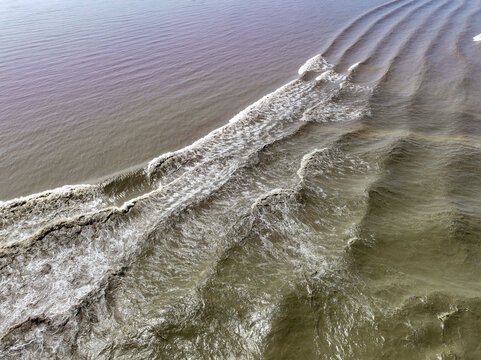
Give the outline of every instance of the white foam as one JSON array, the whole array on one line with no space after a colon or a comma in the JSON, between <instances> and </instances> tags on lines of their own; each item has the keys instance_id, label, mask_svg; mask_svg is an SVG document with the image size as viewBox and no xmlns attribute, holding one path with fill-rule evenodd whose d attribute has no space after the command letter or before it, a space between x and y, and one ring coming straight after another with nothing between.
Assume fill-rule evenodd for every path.
<instances>
[{"instance_id":1,"label":"white foam","mask_svg":"<svg viewBox=\"0 0 481 360\"><path fill-rule=\"evenodd\" d=\"M8 321L0 322L0 333L12 325L41 314L51 319L65 319L73 308L105 285L110 274L129 262L141 245L144 238L160 221L196 202L200 202L225 184L238 168L242 166L266 144L271 143L283 137L290 127L282 127L282 123L289 123L289 116L293 116L293 121L297 121L304 108L311 108L331 92L333 86L326 83L327 93L322 91L323 87L308 81L295 80L260 99L236 115L226 124L187 147L172 153L167 153L151 160L145 169L148 177L159 164L172 156L196 154L198 160L189 162L173 176L167 175L162 186L125 202L119 207L111 206L102 209L116 214L139 203L133 216L124 215L117 223L118 217L108 215L104 219L114 219L105 224L93 221L85 226L81 225L49 234L44 240L27 249L22 257L11 255L13 273L0 280L0 288L8 289L7 298L11 300L0 312ZM346 76L335 73L330 66L320 55L310 59L299 69L299 73L307 71L323 72L326 81L337 83L345 80ZM315 259L315 251L301 242L294 244L294 249L301 255L300 259ZM296 227L294 223L279 226L288 234L307 234L304 228ZM290 199L297 191L277 189L270 192L269 196L277 195ZM78 190L83 186L91 188L95 185L83 185L54 190L46 193ZM298 173L301 180L309 159L309 154L304 157ZM327 112L336 114L341 110L325 107ZM77 241L57 241L57 236L62 239L71 237ZM325 149L318 149L311 153L311 157ZM265 196L255 201L257 205ZM267 325L262 325L258 331L262 330ZM17 302L16 297L24 300Z\"/></svg>"},{"instance_id":2,"label":"white foam","mask_svg":"<svg viewBox=\"0 0 481 360\"><path fill-rule=\"evenodd\" d=\"M359 67L360 62L358 62L354 64L349 67L348 72L350 73L357 69L358 65Z\"/></svg>"},{"instance_id":3,"label":"white foam","mask_svg":"<svg viewBox=\"0 0 481 360\"><path fill-rule=\"evenodd\" d=\"M314 71L318 72L323 71L333 67L320 55L316 55L308 60L300 67L298 71L299 75L303 75L305 72L310 71Z\"/></svg>"},{"instance_id":4,"label":"white foam","mask_svg":"<svg viewBox=\"0 0 481 360\"><path fill-rule=\"evenodd\" d=\"M302 180L304 180L306 168L313 157L314 157L318 154L323 152L327 150L327 148L318 148L309 153L304 155L301 161L300 166L297 172L298 177Z\"/></svg>"},{"instance_id":5,"label":"white foam","mask_svg":"<svg viewBox=\"0 0 481 360\"><path fill-rule=\"evenodd\" d=\"M474 37L473 36L473 41L478 42L480 42L481 40L481 34L478 35Z\"/></svg>"},{"instance_id":6,"label":"white foam","mask_svg":"<svg viewBox=\"0 0 481 360\"><path fill-rule=\"evenodd\" d=\"M10 205L14 203L34 200L37 198L45 197L54 195L60 196L79 191L84 191L97 188L97 185L83 184L79 184L77 185L65 185L54 189L46 190L42 192L31 194L26 196L22 196L12 199L5 201L0 201L0 207L6 206Z\"/></svg>"},{"instance_id":7,"label":"white foam","mask_svg":"<svg viewBox=\"0 0 481 360\"><path fill-rule=\"evenodd\" d=\"M174 155L176 153L172 152L166 152L168 153L163 153L163 154L150 160L145 170L147 176L150 176L154 170L157 165L161 162Z\"/></svg>"},{"instance_id":8,"label":"white foam","mask_svg":"<svg viewBox=\"0 0 481 360\"><path fill-rule=\"evenodd\" d=\"M316 81L319 81L328 79L329 76L331 71L329 70L322 73L322 74L316 77Z\"/></svg>"},{"instance_id":9,"label":"white foam","mask_svg":"<svg viewBox=\"0 0 481 360\"><path fill-rule=\"evenodd\" d=\"M316 96L308 96L313 91L318 91L319 96L323 95L321 88L310 82L294 80L259 100L238 114L227 124L189 146L174 153L165 154L151 161L144 170L151 173L159 163L174 155L191 155L187 151L197 155L197 160L189 163L174 176L169 176L159 188L126 202L119 207L110 206L104 210L105 214L98 215L99 221L93 218L90 222L75 223L76 219L71 220L74 227L65 226L43 235L42 241L35 241L35 235L26 239L25 255L17 256L6 248L4 261L9 261L12 271L0 279L0 287L8 290L5 296L8 300L0 312L0 318L9 319L0 323L0 333L28 318L43 314L49 318L65 319L74 306L90 296L105 284L110 274L135 255L147 233L162 220L194 203L198 203L223 186L233 175L238 168L242 166L265 145L284 137L301 114L302 109L312 107L317 100ZM326 62L319 57L309 65L309 69L325 69ZM135 215L129 216L127 210L136 205ZM74 185L54 192L76 190ZM17 302L16 297L29 298L28 302ZM71 238L79 241L57 241L57 237L61 239ZM85 185L90 189L93 185ZM117 215L122 215L121 221ZM24 238L24 233L18 236Z\"/></svg>"},{"instance_id":10,"label":"white foam","mask_svg":"<svg viewBox=\"0 0 481 360\"><path fill-rule=\"evenodd\" d=\"M296 80L293 80L270 93L262 97L242 110L233 117L224 125L216 129L187 146L174 152L165 153L151 160L148 164L145 170L149 176L151 175L157 165L167 158L172 156L181 154L194 149L210 141L221 134L234 124L243 120L246 119L249 113L250 112L263 104L267 104L269 100L276 96L280 93L294 84Z\"/></svg>"},{"instance_id":11,"label":"white foam","mask_svg":"<svg viewBox=\"0 0 481 360\"><path fill-rule=\"evenodd\" d=\"M28 196L20 197L0 203L0 215L4 220L0 227L0 246L12 244L32 235L41 229L51 224L95 212L105 208L109 205L106 200L101 194L99 185L68 185L34 194Z\"/></svg>"},{"instance_id":12,"label":"white foam","mask_svg":"<svg viewBox=\"0 0 481 360\"><path fill-rule=\"evenodd\" d=\"M322 81L339 82L346 80L346 76L341 74L337 73L331 69L325 71L318 76L316 77L316 81Z\"/></svg>"},{"instance_id":13,"label":"white foam","mask_svg":"<svg viewBox=\"0 0 481 360\"><path fill-rule=\"evenodd\" d=\"M161 155L150 160L144 170L148 177L160 162L171 156L183 153L207 142L221 133L232 124L240 121L246 118L250 111L263 104L268 102L269 100L290 87L297 80L294 80L284 85L254 102L230 119L228 123L214 130L210 133L187 146L174 152L168 152ZM48 190L38 193L5 201L0 201L0 207L7 206L15 202L33 200L31 199L52 195L62 195L70 192L79 191L85 191L88 189L98 189L98 185L84 184L78 184L76 185L67 185L57 188ZM332 78L336 74L330 70L333 66L326 61L321 55L316 55L305 62L299 69L299 75L307 71L324 71L317 79L321 79L324 74L328 80L337 80ZM336 76L342 76L338 74Z\"/></svg>"}]
</instances>

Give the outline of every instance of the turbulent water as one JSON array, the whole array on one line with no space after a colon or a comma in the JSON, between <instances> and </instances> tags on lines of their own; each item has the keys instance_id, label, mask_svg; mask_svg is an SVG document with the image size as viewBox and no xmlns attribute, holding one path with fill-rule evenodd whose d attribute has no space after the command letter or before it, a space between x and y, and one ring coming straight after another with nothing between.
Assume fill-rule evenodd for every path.
<instances>
[{"instance_id":1,"label":"turbulent water","mask_svg":"<svg viewBox=\"0 0 481 360\"><path fill-rule=\"evenodd\" d=\"M144 168L126 172L97 184L68 186L0 203L0 357L5 358L245 359L481 359L481 47L475 36L480 33L481 2L472 0L395 0L372 8L340 26L321 52L300 67L298 78L258 100L218 129L189 146L154 159Z\"/></svg>"}]
</instances>

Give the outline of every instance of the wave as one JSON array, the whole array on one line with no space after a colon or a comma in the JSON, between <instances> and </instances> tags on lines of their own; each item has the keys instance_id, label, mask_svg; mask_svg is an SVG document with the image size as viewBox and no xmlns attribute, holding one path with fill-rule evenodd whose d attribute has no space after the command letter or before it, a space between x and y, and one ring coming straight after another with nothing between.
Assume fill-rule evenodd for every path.
<instances>
[{"instance_id":1,"label":"wave","mask_svg":"<svg viewBox=\"0 0 481 360\"><path fill-rule=\"evenodd\" d=\"M385 76L389 73L392 73L394 68L403 58L408 56L412 57L413 45L418 42L423 33L425 28L438 18L440 14L451 2L445 1L440 3L428 15L423 18L421 22L415 22L413 26L409 26L409 31L403 31L403 29L412 22L417 20L420 15L425 15L418 11L431 3L423 3L419 6L414 8L394 24L389 31L383 34L381 38L374 42L375 46L367 52L364 58L358 62L359 71L357 71L353 80L354 82L373 83L377 86L381 86ZM415 79L422 78L422 70L418 70ZM423 69L424 64L420 64L419 69ZM412 82L416 85L416 80Z\"/></svg>"},{"instance_id":2,"label":"wave","mask_svg":"<svg viewBox=\"0 0 481 360\"><path fill-rule=\"evenodd\" d=\"M151 161L146 168L98 184L66 187L7 202L1 203L3 244L0 249L0 285L4 288L0 332L3 338L30 319L46 318L52 325L64 323L80 305L97 295L108 284L108 280L141 252L151 231L172 216L210 196L232 178L236 171L267 144L286 137L298 128L306 111L333 92L341 92L357 91L357 86L349 84L346 76L325 77L319 81L304 80L301 76L245 109L224 126L182 150L164 155ZM304 70L316 73L325 69L326 61L319 57L306 63ZM125 192L136 193L141 194L117 205L116 201L128 198ZM335 108L330 117L343 116L343 112ZM137 191L132 191L132 184L136 185Z\"/></svg>"},{"instance_id":3,"label":"wave","mask_svg":"<svg viewBox=\"0 0 481 360\"><path fill-rule=\"evenodd\" d=\"M358 35L356 41L351 44L341 52L337 59L336 71L340 71L347 66L362 59L362 56L369 56L373 57L377 54L375 52L383 42L385 38L391 34L396 33L403 29L405 23L411 21L423 13L422 9L430 7L434 1L431 0L422 2L416 6L402 7L385 15L373 23L362 33ZM383 30L381 39L379 39L379 33L375 30L380 26ZM387 44L392 46L394 44Z\"/></svg>"},{"instance_id":4,"label":"wave","mask_svg":"<svg viewBox=\"0 0 481 360\"><path fill-rule=\"evenodd\" d=\"M360 32L359 26L362 28L363 21L369 21L370 18L376 15L384 10L389 9L394 6L394 9L390 10L388 14L396 12L396 11L412 4L415 1L411 0L406 2L402 0L397 0L384 4L362 14L351 22L338 33L336 34L334 38L323 52L321 52L322 56L328 59L330 58L332 54L339 50L341 44L338 43L345 39L349 39L349 34L356 34ZM381 14L381 19L387 15L385 14ZM400 2L402 5L397 6Z\"/></svg>"},{"instance_id":5,"label":"wave","mask_svg":"<svg viewBox=\"0 0 481 360\"><path fill-rule=\"evenodd\" d=\"M388 302L374 305L370 299L389 295L366 292L356 285L356 275L377 287L377 281L397 280L398 270L405 276L429 276L433 288L450 285L458 278L442 271L445 262L451 270L467 266L475 273L478 255L479 215L472 211L481 205L469 195L478 192L479 146L470 145L469 131L478 126L479 116L464 109L460 101L442 117L428 104L441 104L466 86L466 63L454 62L453 74L443 74L443 81L435 81L438 70L433 54L455 60L452 44L456 42L449 30L469 12L468 2L420 2L395 0L362 14L341 30L322 54L308 60L298 69L298 78L253 103L223 126L185 148L158 156L145 166L112 177L97 184L67 186L0 203L0 355L21 354L23 349L49 348L45 352L74 351L68 343L92 342L106 357L118 351L140 351L148 358L160 353L197 357L195 341L207 345L217 357L242 356L239 348L257 358L263 354L260 343L268 339L280 346L289 325L282 316L295 317L298 304L305 317L343 342L349 337L328 324L343 314L333 309L331 299L344 300L349 313L368 315L342 319L353 330L360 318L362 331L369 332L377 325L373 314L386 321L420 305L416 300L399 299L399 311L376 313ZM323 303L333 311L315 323L306 303L320 311ZM162 292L155 315L143 313L143 304ZM420 248L433 255L428 269L410 259L424 259ZM206 340L218 335L219 326L230 335L214 345ZM434 234L440 236L437 251L423 240ZM444 325L456 312L442 308L442 320ZM310 334L326 348L331 348L324 336ZM349 285L350 295L338 290L345 278ZM110 308L133 308L132 316ZM365 309L354 300L356 296L365 298ZM122 324L131 328L132 337L125 336ZM371 273L375 263L382 267L380 274ZM263 276L251 276L250 271L257 267ZM439 39L450 46L437 48ZM451 251L449 261L438 261ZM453 80L450 90L444 80ZM444 92L435 92L438 83ZM348 357L350 348L341 348Z\"/></svg>"}]
</instances>

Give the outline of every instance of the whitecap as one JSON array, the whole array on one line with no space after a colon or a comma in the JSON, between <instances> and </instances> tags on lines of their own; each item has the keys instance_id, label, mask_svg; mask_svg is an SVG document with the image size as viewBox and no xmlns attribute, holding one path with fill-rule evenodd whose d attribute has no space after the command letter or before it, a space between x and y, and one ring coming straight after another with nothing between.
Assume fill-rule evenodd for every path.
<instances>
[{"instance_id":1,"label":"whitecap","mask_svg":"<svg viewBox=\"0 0 481 360\"><path fill-rule=\"evenodd\" d=\"M358 62L354 64L349 67L348 72L351 73L355 70L357 69L357 68L360 64L360 62Z\"/></svg>"},{"instance_id":2,"label":"whitecap","mask_svg":"<svg viewBox=\"0 0 481 360\"><path fill-rule=\"evenodd\" d=\"M298 71L299 75L303 75L304 73L308 71L312 71L319 72L324 71L332 67L332 65L327 62L321 55L316 55L308 60L300 67Z\"/></svg>"}]
</instances>

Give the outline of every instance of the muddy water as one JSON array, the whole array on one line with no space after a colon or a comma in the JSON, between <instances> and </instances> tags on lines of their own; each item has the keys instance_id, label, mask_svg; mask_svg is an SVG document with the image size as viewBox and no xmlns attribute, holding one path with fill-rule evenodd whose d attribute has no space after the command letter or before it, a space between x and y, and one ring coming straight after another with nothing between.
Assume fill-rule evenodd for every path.
<instances>
[{"instance_id":1,"label":"muddy water","mask_svg":"<svg viewBox=\"0 0 481 360\"><path fill-rule=\"evenodd\" d=\"M253 102L226 123L186 147L153 158L147 164L87 185L71 185L0 203L0 354L7 358L59 358L258 359L476 359L481 357L481 267L481 131L480 84L481 46L472 38L480 33L481 2L467 0L415 1L397 0L382 4L363 4L365 8L344 18L337 4L326 3L321 12L339 20L319 41L319 54L306 61L285 85ZM311 6L299 3L300 8L317 15Z\"/></svg>"}]
</instances>

